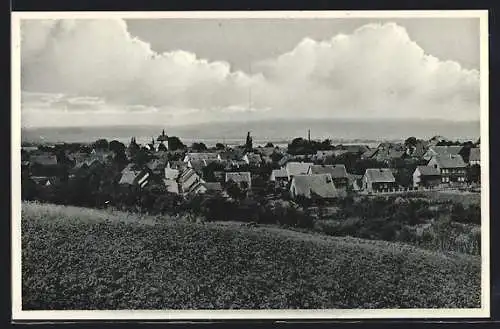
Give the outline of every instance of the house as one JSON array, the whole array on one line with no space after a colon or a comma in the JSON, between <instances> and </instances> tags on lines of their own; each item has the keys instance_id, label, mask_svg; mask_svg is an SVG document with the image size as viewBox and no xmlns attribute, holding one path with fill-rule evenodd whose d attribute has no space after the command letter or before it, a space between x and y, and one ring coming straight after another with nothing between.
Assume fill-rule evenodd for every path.
<instances>
[{"instance_id":1,"label":"house","mask_svg":"<svg viewBox=\"0 0 500 329\"><path fill-rule=\"evenodd\" d=\"M165 162L159 159L154 159L150 161L145 165L155 174L158 175L162 175L165 171Z\"/></svg>"},{"instance_id":2,"label":"house","mask_svg":"<svg viewBox=\"0 0 500 329\"><path fill-rule=\"evenodd\" d=\"M166 135L164 130L162 130L162 134L157 137L157 141L161 144L163 144L168 151L169 146L168 137L167 135ZM159 149L159 144L158 147Z\"/></svg>"},{"instance_id":3,"label":"house","mask_svg":"<svg viewBox=\"0 0 500 329\"><path fill-rule=\"evenodd\" d=\"M260 166L262 162L262 159L260 155L255 153L246 153L242 159L247 164L251 166Z\"/></svg>"},{"instance_id":4,"label":"house","mask_svg":"<svg viewBox=\"0 0 500 329\"><path fill-rule=\"evenodd\" d=\"M262 159L263 163L268 164L272 164L273 162L273 158L272 160L271 156L264 156L266 155L262 156Z\"/></svg>"},{"instance_id":5,"label":"house","mask_svg":"<svg viewBox=\"0 0 500 329\"><path fill-rule=\"evenodd\" d=\"M346 189L348 185L348 177L345 165L341 164L335 165L314 165L310 166L307 173L308 175L323 174L329 173L333 180L335 187L341 189Z\"/></svg>"},{"instance_id":6,"label":"house","mask_svg":"<svg viewBox=\"0 0 500 329\"><path fill-rule=\"evenodd\" d=\"M211 159L220 161L221 160L221 156L217 153L210 153L206 152L204 153L187 153L185 156L183 161L186 162L199 160L209 160Z\"/></svg>"},{"instance_id":7,"label":"house","mask_svg":"<svg viewBox=\"0 0 500 329\"><path fill-rule=\"evenodd\" d=\"M469 165L480 165L480 148L478 147L476 148L472 148L470 149L469 160Z\"/></svg>"},{"instance_id":8,"label":"house","mask_svg":"<svg viewBox=\"0 0 500 329\"><path fill-rule=\"evenodd\" d=\"M246 167L247 165L247 163L245 161L241 160L231 160L226 163L226 169L230 170L235 168L237 169L242 167Z\"/></svg>"},{"instance_id":9,"label":"house","mask_svg":"<svg viewBox=\"0 0 500 329\"><path fill-rule=\"evenodd\" d=\"M361 159L370 159L374 158L377 153L380 150L378 149L371 149L361 154Z\"/></svg>"},{"instance_id":10,"label":"house","mask_svg":"<svg viewBox=\"0 0 500 329\"><path fill-rule=\"evenodd\" d=\"M405 151L403 150L391 148L389 149L379 149L376 153L372 158L378 161L387 163L388 164L395 160L403 158L405 155Z\"/></svg>"},{"instance_id":11,"label":"house","mask_svg":"<svg viewBox=\"0 0 500 329\"><path fill-rule=\"evenodd\" d=\"M395 179L391 170L387 168L370 168L366 170L362 180L362 188L369 192L386 190L395 188L397 185Z\"/></svg>"},{"instance_id":12,"label":"house","mask_svg":"<svg viewBox=\"0 0 500 329\"><path fill-rule=\"evenodd\" d=\"M50 186L56 184L58 180L56 177L37 176L31 176L30 179L38 185L45 186Z\"/></svg>"},{"instance_id":13,"label":"house","mask_svg":"<svg viewBox=\"0 0 500 329\"><path fill-rule=\"evenodd\" d=\"M165 186L167 191L171 193L178 194L179 194L179 186L176 180L168 179L163 179L163 182Z\"/></svg>"},{"instance_id":14,"label":"house","mask_svg":"<svg viewBox=\"0 0 500 329\"><path fill-rule=\"evenodd\" d=\"M240 160L244 154L244 150L237 148L235 149L227 149L223 151L219 152L219 156L221 160L225 160L229 161L234 160Z\"/></svg>"},{"instance_id":15,"label":"house","mask_svg":"<svg viewBox=\"0 0 500 329\"><path fill-rule=\"evenodd\" d=\"M404 151L405 149L404 145L400 143L388 142L381 142L377 147L378 150L387 150L391 149L400 151Z\"/></svg>"},{"instance_id":16,"label":"house","mask_svg":"<svg viewBox=\"0 0 500 329\"><path fill-rule=\"evenodd\" d=\"M423 158L428 161L433 157L436 156L440 156L459 155L463 148L463 146L430 146L426 152L424 153Z\"/></svg>"},{"instance_id":17,"label":"house","mask_svg":"<svg viewBox=\"0 0 500 329\"><path fill-rule=\"evenodd\" d=\"M174 180L175 180L178 178L180 170L176 167L174 168L170 162L168 162L164 170L164 175L165 179Z\"/></svg>"},{"instance_id":18,"label":"house","mask_svg":"<svg viewBox=\"0 0 500 329\"><path fill-rule=\"evenodd\" d=\"M461 156L459 155L447 154L449 155L433 156L429 161L427 165L435 168L439 170L441 177L441 184L447 184L464 183L466 179L466 165Z\"/></svg>"},{"instance_id":19,"label":"house","mask_svg":"<svg viewBox=\"0 0 500 329\"><path fill-rule=\"evenodd\" d=\"M224 182L225 180L225 172L223 171L214 171L213 173L215 180L215 181L220 182Z\"/></svg>"},{"instance_id":20,"label":"house","mask_svg":"<svg viewBox=\"0 0 500 329\"><path fill-rule=\"evenodd\" d=\"M405 154L413 158L421 158L424 156L428 149L427 142L422 140L417 140L416 144L414 145L406 145Z\"/></svg>"},{"instance_id":21,"label":"house","mask_svg":"<svg viewBox=\"0 0 500 329\"><path fill-rule=\"evenodd\" d=\"M338 193L333 183L332 177L328 174L315 174L311 175L295 175L291 181L290 190L291 197L294 198L301 196L309 199L314 198L329 199L333 198L338 197Z\"/></svg>"},{"instance_id":22,"label":"house","mask_svg":"<svg viewBox=\"0 0 500 329\"><path fill-rule=\"evenodd\" d=\"M251 187L251 176L250 172L228 172L227 171L225 180L227 184L227 182L232 181L236 183L241 187L239 188L246 188L250 189Z\"/></svg>"},{"instance_id":23,"label":"house","mask_svg":"<svg viewBox=\"0 0 500 329\"><path fill-rule=\"evenodd\" d=\"M115 153L111 151L107 150L95 149L93 149L90 154L90 157L104 164L109 162L112 161L115 156Z\"/></svg>"},{"instance_id":24,"label":"house","mask_svg":"<svg viewBox=\"0 0 500 329\"><path fill-rule=\"evenodd\" d=\"M181 161L168 161L166 166L172 169L182 170L188 168L188 163Z\"/></svg>"},{"instance_id":25,"label":"house","mask_svg":"<svg viewBox=\"0 0 500 329\"><path fill-rule=\"evenodd\" d=\"M413 187L431 187L438 186L441 181L441 176L440 171L436 168L432 166L417 166L413 174Z\"/></svg>"},{"instance_id":26,"label":"house","mask_svg":"<svg viewBox=\"0 0 500 329\"><path fill-rule=\"evenodd\" d=\"M287 154L285 155L278 161L278 165L281 167L283 167L292 159L291 155Z\"/></svg>"},{"instance_id":27,"label":"house","mask_svg":"<svg viewBox=\"0 0 500 329\"><path fill-rule=\"evenodd\" d=\"M129 165L121 171L122 175L119 182L119 185L139 186L143 188L149 183L151 176L151 171L147 168L141 169L137 169L133 164L129 164Z\"/></svg>"},{"instance_id":28,"label":"house","mask_svg":"<svg viewBox=\"0 0 500 329\"><path fill-rule=\"evenodd\" d=\"M285 167L280 169L276 169L272 170L270 177L270 181L275 182L275 185L283 187L284 185L285 187L288 181L288 175Z\"/></svg>"},{"instance_id":29,"label":"house","mask_svg":"<svg viewBox=\"0 0 500 329\"><path fill-rule=\"evenodd\" d=\"M195 170L198 175L202 176L203 172L203 168L206 167L206 164L204 160L203 159L200 159L196 160L188 160L187 165L187 167L192 169Z\"/></svg>"},{"instance_id":30,"label":"house","mask_svg":"<svg viewBox=\"0 0 500 329\"><path fill-rule=\"evenodd\" d=\"M361 154L362 154L369 150L369 147L365 145L356 145L352 144L350 145L343 145L342 149L348 152L348 153Z\"/></svg>"},{"instance_id":31,"label":"house","mask_svg":"<svg viewBox=\"0 0 500 329\"><path fill-rule=\"evenodd\" d=\"M335 154L336 150L318 150L315 155L314 158L315 160L320 161L324 161L326 158L331 157L335 157Z\"/></svg>"},{"instance_id":32,"label":"house","mask_svg":"<svg viewBox=\"0 0 500 329\"><path fill-rule=\"evenodd\" d=\"M185 195L190 194L195 194L202 193L206 192L206 188L203 186L204 182L198 174L191 168L185 168L180 174L178 180L181 192Z\"/></svg>"},{"instance_id":33,"label":"house","mask_svg":"<svg viewBox=\"0 0 500 329\"><path fill-rule=\"evenodd\" d=\"M309 162L288 162L285 167L289 181L294 177L292 176L301 175L307 175L307 173L309 169L309 167L313 165L313 163Z\"/></svg>"},{"instance_id":34,"label":"house","mask_svg":"<svg viewBox=\"0 0 500 329\"><path fill-rule=\"evenodd\" d=\"M219 182L205 182L204 185L208 192L214 192L223 193L223 191L222 184Z\"/></svg>"}]
</instances>

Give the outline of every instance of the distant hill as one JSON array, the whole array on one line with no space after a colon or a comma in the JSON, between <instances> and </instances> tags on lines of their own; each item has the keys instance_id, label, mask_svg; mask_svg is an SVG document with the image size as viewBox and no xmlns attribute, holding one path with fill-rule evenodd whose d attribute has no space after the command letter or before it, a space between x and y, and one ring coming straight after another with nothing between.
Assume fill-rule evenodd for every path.
<instances>
[{"instance_id":1,"label":"distant hill","mask_svg":"<svg viewBox=\"0 0 500 329\"><path fill-rule=\"evenodd\" d=\"M452 255L426 251L400 244L308 234L270 227L242 227L212 223L196 224L166 218L158 219L126 213L44 204L22 203L23 279L23 309L72 309L231 309L414 308L471 308L480 306L480 257L464 255Z\"/></svg>"},{"instance_id":2,"label":"distant hill","mask_svg":"<svg viewBox=\"0 0 500 329\"><path fill-rule=\"evenodd\" d=\"M94 141L99 138L115 138L128 139L132 136L149 138L158 136L164 128L167 135L173 135L192 140L216 140L231 139L244 140L247 131L251 131L254 140L289 140L295 137L307 137L307 129L311 129L311 138L316 139L329 138L335 140L400 140L410 136L429 139L434 136L439 135L451 139L471 139L476 140L480 136L479 122L455 122L439 120L372 120L368 121L350 120L325 120L310 119L306 120L276 120L237 122L226 122L179 126L158 125L150 126L122 126L27 128L22 129L22 140L26 142L58 142L62 141L71 142L87 142Z\"/></svg>"}]
</instances>

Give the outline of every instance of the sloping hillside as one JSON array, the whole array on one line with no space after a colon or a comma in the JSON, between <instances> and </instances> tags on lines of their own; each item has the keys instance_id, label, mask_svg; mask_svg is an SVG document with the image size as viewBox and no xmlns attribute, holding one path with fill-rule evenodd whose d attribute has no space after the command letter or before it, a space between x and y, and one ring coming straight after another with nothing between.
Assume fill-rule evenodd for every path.
<instances>
[{"instance_id":1,"label":"sloping hillside","mask_svg":"<svg viewBox=\"0 0 500 329\"><path fill-rule=\"evenodd\" d=\"M209 309L332 308L480 307L480 258L471 256L440 254L395 244L347 238L338 238L267 228L236 227L231 225L195 224L135 216L130 214L59 206L24 203L22 217L23 309Z\"/></svg>"}]
</instances>

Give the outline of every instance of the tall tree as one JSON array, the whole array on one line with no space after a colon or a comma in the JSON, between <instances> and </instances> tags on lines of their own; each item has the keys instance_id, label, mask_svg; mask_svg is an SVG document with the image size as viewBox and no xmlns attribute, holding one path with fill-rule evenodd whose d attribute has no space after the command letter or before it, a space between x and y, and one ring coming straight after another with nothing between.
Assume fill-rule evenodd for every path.
<instances>
[{"instance_id":1,"label":"tall tree","mask_svg":"<svg viewBox=\"0 0 500 329\"><path fill-rule=\"evenodd\" d=\"M249 131L247 134L245 145L245 149L248 153L249 152L253 150L253 141Z\"/></svg>"}]
</instances>

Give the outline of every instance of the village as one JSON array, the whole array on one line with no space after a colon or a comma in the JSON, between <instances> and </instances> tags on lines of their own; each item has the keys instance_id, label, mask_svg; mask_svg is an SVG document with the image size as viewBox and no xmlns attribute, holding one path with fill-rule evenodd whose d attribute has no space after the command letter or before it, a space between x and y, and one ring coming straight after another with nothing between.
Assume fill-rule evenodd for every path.
<instances>
[{"instance_id":1,"label":"village","mask_svg":"<svg viewBox=\"0 0 500 329\"><path fill-rule=\"evenodd\" d=\"M188 148L176 137L168 137L164 132L146 145L138 145L133 137L128 147L116 141L99 140L92 145L57 144L53 146L23 147L22 152L23 177L39 185L48 186L70 180L101 167L117 164L120 169L120 176L115 183L122 188L135 186L141 189L153 186L163 186L167 192L186 197L192 195L219 192L227 196L228 182L235 183L248 196L265 182L276 191L288 193L292 199L300 198L328 200L355 194L409 193L420 190L437 189L478 188L480 177L480 142L455 143L437 136L427 141L410 138L401 143L382 142L375 149L364 145L331 145L328 140L318 142L296 137L286 148L276 147L269 143L263 147L253 147L249 131L245 145L230 148L220 143L210 150L202 143L195 143Z\"/></svg>"}]
</instances>

